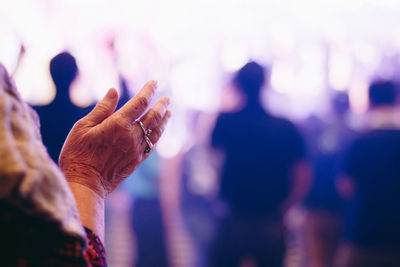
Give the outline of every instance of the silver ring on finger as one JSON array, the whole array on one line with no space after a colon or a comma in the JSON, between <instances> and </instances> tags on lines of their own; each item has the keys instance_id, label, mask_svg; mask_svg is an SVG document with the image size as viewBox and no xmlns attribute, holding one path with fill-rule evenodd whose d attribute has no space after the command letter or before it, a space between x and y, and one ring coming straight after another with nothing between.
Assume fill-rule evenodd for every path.
<instances>
[{"instance_id":1,"label":"silver ring on finger","mask_svg":"<svg viewBox=\"0 0 400 267\"><path fill-rule=\"evenodd\" d=\"M149 137L152 132L152 131L151 129L147 129L145 128L143 123L139 120L138 121L138 122L144 134L144 136L145 136Z\"/></svg>"},{"instance_id":2,"label":"silver ring on finger","mask_svg":"<svg viewBox=\"0 0 400 267\"><path fill-rule=\"evenodd\" d=\"M144 136L144 140L145 140L147 144L147 148L146 146L144 153L147 154L145 153L150 153L152 150L154 145L153 144L149 138L148 136Z\"/></svg>"},{"instance_id":3,"label":"silver ring on finger","mask_svg":"<svg viewBox=\"0 0 400 267\"><path fill-rule=\"evenodd\" d=\"M139 120L137 120L137 121L143 132L143 137L147 145L144 151L145 155L146 153L150 153L152 151L153 147L154 146L149 137L152 132L152 130L151 129L147 129L145 128L143 123Z\"/></svg>"}]
</instances>

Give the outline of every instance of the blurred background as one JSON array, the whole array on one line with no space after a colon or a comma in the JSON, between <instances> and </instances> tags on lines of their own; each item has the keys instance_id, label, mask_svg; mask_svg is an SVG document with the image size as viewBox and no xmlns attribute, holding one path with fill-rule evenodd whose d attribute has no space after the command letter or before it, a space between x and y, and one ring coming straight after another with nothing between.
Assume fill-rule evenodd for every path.
<instances>
[{"instance_id":1,"label":"blurred background","mask_svg":"<svg viewBox=\"0 0 400 267\"><path fill-rule=\"evenodd\" d=\"M360 131L368 109L368 87L373 80L390 80L398 83L400 76L400 2L396 0L204 0L200 1L182 0L112 0L15 0L2 2L0 10L0 60L12 74L23 98L33 106L44 106L52 102L56 95L56 89L49 71L50 61L59 53L67 51L75 58L79 72L70 87L69 95L73 104L85 110L101 98L110 87L117 88L125 100L135 94L147 80L154 79L159 81L157 96L165 95L171 98L172 117L163 137L152 156L108 199L106 220L107 230L105 242L110 266L207 266L209 247L218 230L218 220L228 209L218 198L220 162L224 158L211 148L211 135L219 112L230 112L240 105L241 99L232 81L233 74L250 61L256 61L265 67L268 81L261 96L262 104L272 114L289 119L296 124L308 147L310 165L314 166L313 151L336 151L342 130L338 130L337 107L341 113L341 121L349 131ZM312 266L307 255L306 236L307 206L300 202L285 214L287 248L285 266ZM251 258L242 261L241 266L258 266ZM340 233L332 238L340 239Z\"/></svg>"}]
</instances>

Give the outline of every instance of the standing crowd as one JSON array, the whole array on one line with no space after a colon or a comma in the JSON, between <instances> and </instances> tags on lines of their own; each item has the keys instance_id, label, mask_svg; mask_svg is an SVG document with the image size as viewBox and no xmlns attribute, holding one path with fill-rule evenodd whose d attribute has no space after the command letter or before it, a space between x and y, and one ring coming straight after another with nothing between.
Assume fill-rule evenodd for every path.
<instances>
[{"instance_id":1,"label":"standing crowd","mask_svg":"<svg viewBox=\"0 0 400 267\"><path fill-rule=\"evenodd\" d=\"M40 117L41 135L48 152L43 147L36 123L38 118L20 98L5 70L1 68L1 116L0 151L2 158L0 165L1 203L0 228L6 238L2 242L1 250L10 252L6 262L16 266L34 266L40 264L63 266L107 265L103 246L105 198L124 180L132 175L122 186L127 193L134 186L133 215L131 219L136 239L136 266L170 266L167 234L171 213L180 212L196 256L190 266L266 266L270 267L289 266L290 237L302 236L296 244L299 254L297 266L317 267L400 266L400 170L400 115L396 108L398 88L393 81L373 81L369 87L369 107L362 128L355 129L348 124L349 100L345 93L336 94L331 100L331 116L327 119L311 116L299 125L274 115L264 107L260 98L263 88L268 87L268 71L257 62L249 62L233 75L232 83L241 99L233 110L219 113L205 138L197 131L194 144L187 150L182 152L170 166L161 168L159 155L155 155L136 169L149 154L160 137L170 115L168 98L162 98L145 113L157 84L151 81L133 98L129 101L129 91L121 76L122 94L118 103L117 91L111 90L91 111L75 107L69 99L70 87L78 72L75 60L69 53L62 53L52 60L49 68L57 90L56 98L50 105L34 107ZM165 203L160 195L160 178L165 172L178 176L176 185L180 201ZM302 214L301 233L292 234L288 221L293 212ZM207 183L213 175L215 187L210 194L194 190ZM202 114L197 113L192 128L201 122ZM42 222L46 222L49 227L43 230ZM22 243L28 236L29 246ZM201 173L209 177L199 177ZM129 185L129 180L137 181Z\"/></svg>"}]
</instances>

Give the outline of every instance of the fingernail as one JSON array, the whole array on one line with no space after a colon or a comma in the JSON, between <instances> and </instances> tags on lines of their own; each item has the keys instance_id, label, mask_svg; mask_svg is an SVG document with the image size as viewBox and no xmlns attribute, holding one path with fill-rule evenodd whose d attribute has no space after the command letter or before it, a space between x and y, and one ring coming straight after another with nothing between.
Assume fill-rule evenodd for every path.
<instances>
[{"instance_id":1,"label":"fingernail","mask_svg":"<svg viewBox=\"0 0 400 267\"><path fill-rule=\"evenodd\" d=\"M165 97L165 101L167 104L168 106L170 103L170 98L169 97Z\"/></svg>"},{"instance_id":2,"label":"fingernail","mask_svg":"<svg viewBox=\"0 0 400 267\"><path fill-rule=\"evenodd\" d=\"M156 80L152 80L149 82L150 84L153 88L157 88L158 86L158 81Z\"/></svg>"},{"instance_id":3,"label":"fingernail","mask_svg":"<svg viewBox=\"0 0 400 267\"><path fill-rule=\"evenodd\" d=\"M108 90L106 97L109 98L115 98L117 95L117 93L115 89L112 88Z\"/></svg>"}]
</instances>

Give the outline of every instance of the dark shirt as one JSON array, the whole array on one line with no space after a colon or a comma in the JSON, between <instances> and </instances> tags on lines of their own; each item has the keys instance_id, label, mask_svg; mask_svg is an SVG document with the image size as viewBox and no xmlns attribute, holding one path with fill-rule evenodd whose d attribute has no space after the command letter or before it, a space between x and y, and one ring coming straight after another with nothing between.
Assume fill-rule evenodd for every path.
<instances>
[{"instance_id":1,"label":"dark shirt","mask_svg":"<svg viewBox=\"0 0 400 267\"><path fill-rule=\"evenodd\" d=\"M291 183L290 178L293 165L304 156L304 146L302 138L293 124L287 120L276 118L268 114L261 108L245 109L235 113L221 114L218 119L212 137L213 146L225 152L225 160L221 174L220 197L228 203L233 213L239 215L261 217L274 217L279 216L279 207L288 196Z\"/></svg>"},{"instance_id":2,"label":"dark shirt","mask_svg":"<svg viewBox=\"0 0 400 267\"><path fill-rule=\"evenodd\" d=\"M33 107L38 114L40 119L40 128L43 142L47 149L49 154L54 162L58 163L58 160L61 149L69 132L75 123L78 120L88 113L88 110L83 109L74 105L69 99L56 99L53 102L45 106L35 106Z\"/></svg>"},{"instance_id":3,"label":"dark shirt","mask_svg":"<svg viewBox=\"0 0 400 267\"><path fill-rule=\"evenodd\" d=\"M354 141L357 133L348 127L346 124L339 120L333 120L328 123L316 117L310 117L302 126L303 133L306 139L308 157L311 161L313 169L313 182L309 193L304 202L305 207L309 210L314 211L321 211L333 213L341 216L345 212L346 202L337 191L335 185L337 178L344 173L346 155L350 144Z\"/></svg>"},{"instance_id":4,"label":"dark shirt","mask_svg":"<svg viewBox=\"0 0 400 267\"><path fill-rule=\"evenodd\" d=\"M16 207L1 199L0 204L0 249L2 257L1 266L41 266L96 267L106 267L107 263L105 250L100 238L89 229L85 228L87 238L86 242L78 237L69 236L61 232L58 223L47 221L42 218L38 218L23 212Z\"/></svg>"},{"instance_id":5,"label":"dark shirt","mask_svg":"<svg viewBox=\"0 0 400 267\"><path fill-rule=\"evenodd\" d=\"M351 201L345 223L345 238L349 241L362 247L376 249L390 250L394 249L396 250L400 249L400 148L400 130L374 130L359 137L350 150L348 166L347 171L354 181L355 185L355 194Z\"/></svg>"}]
</instances>

